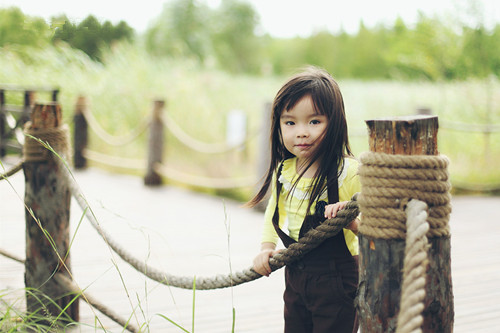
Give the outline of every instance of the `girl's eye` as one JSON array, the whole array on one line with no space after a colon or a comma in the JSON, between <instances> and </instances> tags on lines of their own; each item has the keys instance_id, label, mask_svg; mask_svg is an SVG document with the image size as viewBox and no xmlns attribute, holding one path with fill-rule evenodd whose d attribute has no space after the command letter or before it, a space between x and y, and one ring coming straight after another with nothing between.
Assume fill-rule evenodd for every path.
<instances>
[{"instance_id":1,"label":"girl's eye","mask_svg":"<svg viewBox=\"0 0 500 333\"><path fill-rule=\"evenodd\" d=\"M292 121L287 121L286 120L285 125L293 125L296 124Z\"/></svg>"},{"instance_id":2,"label":"girl's eye","mask_svg":"<svg viewBox=\"0 0 500 333\"><path fill-rule=\"evenodd\" d=\"M310 123L314 125L320 124L321 122L322 121L318 120L314 119L316 120L311 120Z\"/></svg>"}]
</instances>

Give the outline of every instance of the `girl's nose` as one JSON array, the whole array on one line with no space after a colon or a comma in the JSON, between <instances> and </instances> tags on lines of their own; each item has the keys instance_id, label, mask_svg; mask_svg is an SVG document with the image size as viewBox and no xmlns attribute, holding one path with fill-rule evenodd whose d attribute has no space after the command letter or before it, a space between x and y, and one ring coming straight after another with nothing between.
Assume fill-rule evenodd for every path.
<instances>
[{"instance_id":1,"label":"girl's nose","mask_svg":"<svg viewBox=\"0 0 500 333\"><path fill-rule=\"evenodd\" d=\"M297 137L303 138L304 137L308 137L309 135L309 131L308 131L306 126L301 126L300 128L299 126L297 133Z\"/></svg>"}]
</instances>

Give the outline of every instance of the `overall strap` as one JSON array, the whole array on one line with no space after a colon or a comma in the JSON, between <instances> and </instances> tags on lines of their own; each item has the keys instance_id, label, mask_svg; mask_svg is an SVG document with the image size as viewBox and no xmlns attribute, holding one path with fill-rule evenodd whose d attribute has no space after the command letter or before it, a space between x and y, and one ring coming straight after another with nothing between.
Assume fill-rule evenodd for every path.
<instances>
[{"instance_id":1,"label":"overall strap","mask_svg":"<svg viewBox=\"0 0 500 333\"><path fill-rule=\"evenodd\" d=\"M279 167L276 176L276 204L275 209L272 220L273 225L279 237L282 241L284 245L288 248L288 246L296 241L283 231L279 226L279 199L282 187L282 185L280 181L279 180L283 166L283 162L282 162Z\"/></svg>"}]
</instances>

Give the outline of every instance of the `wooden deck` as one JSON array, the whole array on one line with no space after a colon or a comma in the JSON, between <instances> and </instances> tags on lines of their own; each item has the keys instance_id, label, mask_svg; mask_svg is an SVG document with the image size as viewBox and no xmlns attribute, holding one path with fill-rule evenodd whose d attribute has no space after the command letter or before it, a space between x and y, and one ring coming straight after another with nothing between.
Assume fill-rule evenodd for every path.
<instances>
[{"instance_id":1,"label":"wooden deck","mask_svg":"<svg viewBox=\"0 0 500 333\"><path fill-rule=\"evenodd\" d=\"M75 176L101 225L134 254L158 269L177 275L194 276L213 276L247 268L258 250L262 214L243 207L238 203L166 186L151 188L143 186L141 178L112 174L94 169L76 173ZM269 278L263 278L233 288L209 291L197 291L194 296L192 291L166 287L144 277L111 252L86 219L82 219L82 211L73 200L71 213L72 233L75 237L71 252L74 277L80 287L124 317L129 317L135 326L147 325L143 332L182 332L162 316L166 317L192 332L194 310L194 331L206 333L231 332L233 307L235 311L235 332L282 332L282 310L283 270L276 272ZM500 198L472 197L454 197L450 224L452 232L452 268L455 305L455 332L498 332L500 325L500 289L497 282L500 278L500 219L497 212L500 205ZM18 173L8 181L0 181L0 248L24 258L24 210L23 206L24 180L22 173ZM0 291L4 298L20 308L24 308L23 279L23 265L0 256ZM80 317L85 324L74 332L96 332L95 323L110 332L121 332L122 328L82 302Z\"/></svg>"}]
</instances>

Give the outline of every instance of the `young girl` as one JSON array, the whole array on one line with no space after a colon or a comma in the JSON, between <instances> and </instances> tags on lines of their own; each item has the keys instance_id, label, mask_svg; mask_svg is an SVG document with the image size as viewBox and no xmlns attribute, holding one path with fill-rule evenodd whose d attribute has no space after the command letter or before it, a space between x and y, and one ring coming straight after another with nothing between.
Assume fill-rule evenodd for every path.
<instances>
[{"instance_id":1,"label":"young girl","mask_svg":"<svg viewBox=\"0 0 500 333\"><path fill-rule=\"evenodd\" d=\"M357 162L351 156L343 100L338 85L328 73L320 69L312 67L290 79L278 92L273 103L271 133L271 161L263 186L249 203L252 207L263 200L270 187L271 195L265 214L261 251L254 260L253 270L268 277L271 272L268 259L277 253L276 246L279 237L286 247L295 242L309 230L328 218L334 217L360 188L357 172ZM284 316L286 333L356 332L358 327L355 308L353 303L358 283L358 267L357 262L358 248L357 231L359 220L355 219L344 231L325 241L301 259L285 268ZM288 233L282 231L287 219Z\"/></svg>"}]
</instances>

